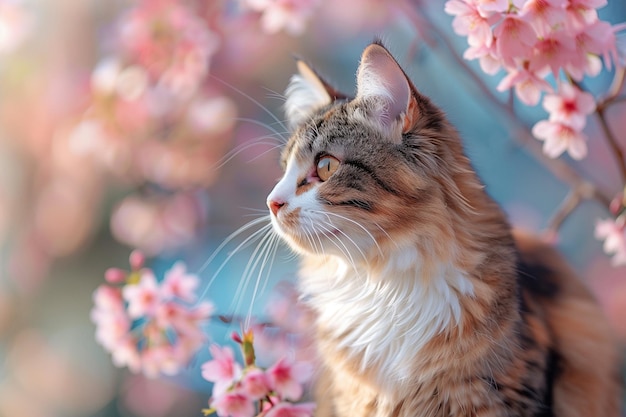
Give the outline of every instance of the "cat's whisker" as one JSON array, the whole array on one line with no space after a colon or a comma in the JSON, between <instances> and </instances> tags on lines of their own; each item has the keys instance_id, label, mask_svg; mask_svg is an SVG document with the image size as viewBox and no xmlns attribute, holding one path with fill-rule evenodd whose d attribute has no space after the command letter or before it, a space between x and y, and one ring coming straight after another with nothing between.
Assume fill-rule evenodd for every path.
<instances>
[{"instance_id":1,"label":"cat's whisker","mask_svg":"<svg viewBox=\"0 0 626 417\"><path fill-rule=\"evenodd\" d=\"M271 147L269 149L251 159L249 162L261 157L269 152L270 152L283 146L281 143L277 145L271 142L265 142L261 140L270 139L270 138L266 136L256 140L243 144L234 149L230 151L213 165L212 168L216 170L220 169L240 154L245 151L256 146L267 145Z\"/></svg>"},{"instance_id":2,"label":"cat's whisker","mask_svg":"<svg viewBox=\"0 0 626 417\"><path fill-rule=\"evenodd\" d=\"M238 311L241 305L245 291L252 277L254 271L267 250L267 241L273 234L269 228L264 235L263 235L250 256L250 257L242 274L242 279L239 280L238 286L235 292L235 296L229 310Z\"/></svg>"},{"instance_id":3,"label":"cat's whisker","mask_svg":"<svg viewBox=\"0 0 626 417\"><path fill-rule=\"evenodd\" d=\"M363 259L363 260L367 262L366 256L351 238L341 230L335 228L333 224L329 222L323 222L330 227L326 227L322 224L318 224L318 226L328 233L331 237L335 237L336 240L342 245L343 249L336 244L335 245L349 260L355 271L358 270L356 263L350 251L346 245L339 236L333 234L333 230L337 230L351 242L357 250ZM334 240L332 238L328 240L334 243Z\"/></svg>"},{"instance_id":4,"label":"cat's whisker","mask_svg":"<svg viewBox=\"0 0 626 417\"><path fill-rule=\"evenodd\" d=\"M263 227L271 226L270 222L270 218L269 214L265 213L262 217L257 218L243 225L233 232L227 237L221 243L197 271L198 274L202 273L214 259L224 247L230 243L233 239L245 231L261 223L266 222L268 223Z\"/></svg>"},{"instance_id":5,"label":"cat's whisker","mask_svg":"<svg viewBox=\"0 0 626 417\"><path fill-rule=\"evenodd\" d=\"M262 294L270 275L274 257L273 255L276 253L276 242L277 236L271 230L268 236L268 241L265 247L262 255L263 257L257 276L249 305L247 314L246 316L244 328L249 329L254 305L258 294ZM263 288L259 293L259 289L263 275L263 273L267 269L265 277L265 284L261 287Z\"/></svg>"},{"instance_id":6,"label":"cat's whisker","mask_svg":"<svg viewBox=\"0 0 626 417\"><path fill-rule=\"evenodd\" d=\"M381 256L384 256L382 249L378 243L375 237L362 225L358 222L345 216L336 213L330 212L319 212L322 213L328 216L335 216L346 221L348 221L354 224L359 227L371 238L373 242L376 246Z\"/></svg>"},{"instance_id":7,"label":"cat's whisker","mask_svg":"<svg viewBox=\"0 0 626 417\"><path fill-rule=\"evenodd\" d=\"M288 130L280 131L272 126L272 125L255 119L249 118L239 117L234 120L260 126L272 132L274 134L269 136L284 143L287 139L290 134Z\"/></svg>"},{"instance_id":8,"label":"cat's whisker","mask_svg":"<svg viewBox=\"0 0 626 417\"><path fill-rule=\"evenodd\" d=\"M260 238L260 235L272 228L271 224L267 224L260 229L256 231L248 237L235 248L220 265L209 280L204 291L201 293L200 300L206 295L214 281L216 280L220 273L227 264L238 252L240 250L252 242ZM205 263L201 269L202 270L207 267L219 252L235 237L245 230L248 229L256 224L260 223L260 220L268 220L265 218L261 218L253 221L242 227L232 234L222 243Z\"/></svg>"},{"instance_id":9,"label":"cat's whisker","mask_svg":"<svg viewBox=\"0 0 626 417\"><path fill-rule=\"evenodd\" d=\"M268 115L285 130L289 130L283 121L282 121L271 111L268 108L248 94L231 84L212 74L209 75L209 76L242 96L248 99L248 100L256 105Z\"/></svg>"}]
</instances>

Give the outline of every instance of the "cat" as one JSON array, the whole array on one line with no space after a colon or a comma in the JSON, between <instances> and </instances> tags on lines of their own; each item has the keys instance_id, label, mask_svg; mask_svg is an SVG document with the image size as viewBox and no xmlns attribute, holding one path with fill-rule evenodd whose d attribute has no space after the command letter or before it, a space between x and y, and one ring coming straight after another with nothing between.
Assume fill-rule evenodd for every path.
<instances>
[{"instance_id":1,"label":"cat","mask_svg":"<svg viewBox=\"0 0 626 417\"><path fill-rule=\"evenodd\" d=\"M273 228L302 259L298 285L316 316L315 335L322 364L315 390L318 417L499 416L618 417L621 391L619 356L609 328L593 297L555 250L538 239L511 229L502 211L488 195L464 153L459 135L436 106L418 91L389 51L377 40L364 50L357 73L357 94L353 99L339 92L302 61L287 87L285 109L293 133L280 156L284 174L267 198Z\"/></svg>"}]
</instances>

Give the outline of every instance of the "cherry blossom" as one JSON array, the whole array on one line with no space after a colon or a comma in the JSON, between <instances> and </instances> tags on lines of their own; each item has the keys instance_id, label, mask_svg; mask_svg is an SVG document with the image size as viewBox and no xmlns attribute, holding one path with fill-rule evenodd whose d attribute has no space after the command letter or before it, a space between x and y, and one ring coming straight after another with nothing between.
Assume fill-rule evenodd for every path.
<instances>
[{"instance_id":1,"label":"cherry blossom","mask_svg":"<svg viewBox=\"0 0 626 417\"><path fill-rule=\"evenodd\" d=\"M159 288L154 275L149 269L141 272L139 283L126 285L123 289L123 293L124 299L129 303L128 312L131 317L135 318L154 313L161 300L159 296Z\"/></svg>"},{"instance_id":2,"label":"cherry blossom","mask_svg":"<svg viewBox=\"0 0 626 417\"><path fill-rule=\"evenodd\" d=\"M539 102L543 91L552 91L550 84L544 78L544 73L530 70L527 65L521 68L511 70L500 82L497 87L497 91L505 91L513 87L517 96L523 103L531 106L535 105Z\"/></svg>"},{"instance_id":3,"label":"cherry blossom","mask_svg":"<svg viewBox=\"0 0 626 417\"><path fill-rule=\"evenodd\" d=\"M211 409L203 411L207 414L213 411L220 417L238 416L247 417L272 415L279 416L311 416L314 404L294 404L290 401L296 401L302 397L305 383L311 378L312 370L310 363L288 360L283 357L267 369L259 366L256 362L255 336L253 330L246 330L241 335L234 333L231 338L240 346L245 365L243 369L236 360L233 350L228 346L223 347L213 344L209 348L213 358L202 365L202 378L214 383L210 403Z\"/></svg>"},{"instance_id":4,"label":"cherry blossom","mask_svg":"<svg viewBox=\"0 0 626 417\"><path fill-rule=\"evenodd\" d=\"M308 417L312 416L315 408L315 403L302 403L298 404L284 403L280 403L275 406L265 414L265 417Z\"/></svg>"},{"instance_id":5,"label":"cherry blossom","mask_svg":"<svg viewBox=\"0 0 626 417\"><path fill-rule=\"evenodd\" d=\"M13 51L20 46L31 32L33 24L33 17L28 11L23 2L18 0L12 1L1 0L0 3L0 53L5 53Z\"/></svg>"},{"instance_id":6,"label":"cherry blossom","mask_svg":"<svg viewBox=\"0 0 626 417\"><path fill-rule=\"evenodd\" d=\"M242 380L242 388L249 398L255 400L259 400L265 397L271 390L271 386L270 379L264 371L258 368L252 368L246 372Z\"/></svg>"},{"instance_id":7,"label":"cherry blossom","mask_svg":"<svg viewBox=\"0 0 626 417\"><path fill-rule=\"evenodd\" d=\"M445 3L445 12L455 16L452 24L456 33L468 37L468 44L475 47L484 46L488 47L492 44L493 38L491 26L491 22L481 14L476 5L470 2L466 2L461 0L451 0Z\"/></svg>"},{"instance_id":8,"label":"cherry blossom","mask_svg":"<svg viewBox=\"0 0 626 417\"><path fill-rule=\"evenodd\" d=\"M213 400L210 404L215 410L220 417L254 417L255 413L255 410L253 401L241 391L235 390L237 391L228 392L213 399Z\"/></svg>"},{"instance_id":9,"label":"cherry blossom","mask_svg":"<svg viewBox=\"0 0 626 417\"><path fill-rule=\"evenodd\" d=\"M604 252L613 256L612 261L613 266L617 266L626 265L626 216L622 215L615 219L605 219L597 221L595 229L595 237L600 240L604 240L603 247Z\"/></svg>"},{"instance_id":10,"label":"cherry blossom","mask_svg":"<svg viewBox=\"0 0 626 417\"><path fill-rule=\"evenodd\" d=\"M229 346L221 347L217 345L211 345L209 348L213 359L207 362L202 365L202 374L203 378L215 384L213 390L214 396L218 396L225 392L233 383L236 379L240 378L242 372L241 367L235 360L233 351Z\"/></svg>"},{"instance_id":11,"label":"cherry blossom","mask_svg":"<svg viewBox=\"0 0 626 417\"><path fill-rule=\"evenodd\" d=\"M126 366L133 372L140 372L149 377L177 374L205 342L206 336L201 327L213 312L211 303L205 302L190 306L179 303L186 300L195 300L195 296L192 292L197 286L197 277L186 273L184 265L180 263L166 273L171 282L182 281L179 292L173 290L174 286L170 285L166 290L158 283L152 270L144 267L145 258L142 253L134 251L129 258L133 269L127 273L119 269L109 269L106 274L109 283L120 286L102 285L94 292L94 307L91 312L91 319L96 325L96 340L111 353L114 365L122 367Z\"/></svg>"},{"instance_id":12,"label":"cherry blossom","mask_svg":"<svg viewBox=\"0 0 626 417\"><path fill-rule=\"evenodd\" d=\"M165 275L165 279L161 286L161 294L165 297L178 298L187 302L194 302L196 297L195 292L199 282L195 275L189 274L186 271L186 265L182 262L177 262L172 267Z\"/></svg>"},{"instance_id":13,"label":"cherry blossom","mask_svg":"<svg viewBox=\"0 0 626 417\"><path fill-rule=\"evenodd\" d=\"M579 160L585 157L587 153L586 136L576 129L569 125L553 121L543 120L534 125L532 132L535 137L544 142L543 150L546 155L552 158L556 158L566 151L574 159Z\"/></svg>"},{"instance_id":14,"label":"cherry blossom","mask_svg":"<svg viewBox=\"0 0 626 417\"><path fill-rule=\"evenodd\" d=\"M559 84L558 94L549 94L544 97L543 104L544 109L550 114L550 120L568 125L577 130L582 130L586 123L586 117L595 110L595 100L591 94L582 91L577 87L571 84L563 82Z\"/></svg>"},{"instance_id":15,"label":"cherry blossom","mask_svg":"<svg viewBox=\"0 0 626 417\"><path fill-rule=\"evenodd\" d=\"M319 4L320 0L243 0L244 6L262 14L261 19L261 23L263 30L271 34L276 33L284 29L288 33L294 35L301 35L305 30L307 22L313 14L315 9Z\"/></svg>"},{"instance_id":16,"label":"cherry blossom","mask_svg":"<svg viewBox=\"0 0 626 417\"><path fill-rule=\"evenodd\" d=\"M512 14L507 16L494 28L494 33L497 51L505 65L512 67L516 67L516 61L525 60L529 58L533 51L533 47L537 40L537 36L533 30L532 26L518 16Z\"/></svg>"},{"instance_id":17,"label":"cherry blossom","mask_svg":"<svg viewBox=\"0 0 626 417\"><path fill-rule=\"evenodd\" d=\"M302 383L306 382L311 376L312 370L309 364L305 363L294 363L284 358L268 369L267 373L273 388L281 397L292 400L299 400L303 393Z\"/></svg>"}]
</instances>

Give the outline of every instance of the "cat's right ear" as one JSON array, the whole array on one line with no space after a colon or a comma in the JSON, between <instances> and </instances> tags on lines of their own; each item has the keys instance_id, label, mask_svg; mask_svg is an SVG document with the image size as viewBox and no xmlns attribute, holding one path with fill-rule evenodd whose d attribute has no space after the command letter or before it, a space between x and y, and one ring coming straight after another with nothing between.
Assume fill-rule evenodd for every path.
<instances>
[{"instance_id":1,"label":"cat's right ear","mask_svg":"<svg viewBox=\"0 0 626 417\"><path fill-rule=\"evenodd\" d=\"M335 100L347 98L345 95L337 91L324 80L310 67L303 60L298 60L297 65L298 73L293 75L287 88L285 93L286 97L285 107L285 111L289 124L292 129L300 124L310 117L315 110L329 104Z\"/></svg>"}]
</instances>

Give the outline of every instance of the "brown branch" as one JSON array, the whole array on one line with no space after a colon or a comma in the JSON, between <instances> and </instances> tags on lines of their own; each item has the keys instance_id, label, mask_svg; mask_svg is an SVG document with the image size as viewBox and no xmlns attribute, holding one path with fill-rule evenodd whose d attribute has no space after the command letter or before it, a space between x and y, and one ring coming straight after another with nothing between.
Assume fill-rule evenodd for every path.
<instances>
[{"instance_id":1,"label":"brown branch","mask_svg":"<svg viewBox=\"0 0 626 417\"><path fill-rule=\"evenodd\" d=\"M593 194L595 191L592 185L588 183L581 183L579 187L571 189L559 206L556 211L548 222L548 225L544 233L545 236L551 237L556 235L560 227L565 221L584 200L595 198Z\"/></svg>"},{"instance_id":2,"label":"brown branch","mask_svg":"<svg viewBox=\"0 0 626 417\"><path fill-rule=\"evenodd\" d=\"M589 189L585 194L586 198L595 199L608 208L611 200L610 195L582 177L570 166L562 160L549 158L543 152L541 144L533 137L530 128L518 118L512 103L503 103L456 51L454 46L443 31L437 25L433 23L434 19L426 17L417 19L415 16L419 14L414 7L404 7L405 16L415 23L428 26L421 29L435 35L444 45L455 62L474 83L486 99L490 102L492 106L502 111L513 128L519 135L512 135L513 140L522 148L528 151L532 156L552 173L557 178L569 185L573 190L580 189Z\"/></svg>"},{"instance_id":3,"label":"brown branch","mask_svg":"<svg viewBox=\"0 0 626 417\"><path fill-rule=\"evenodd\" d=\"M595 112L598 117L602 129L613 154L614 155L619 168L622 182L626 182L626 161L624 157L624 153L619 144L617 140L609 126L607 121L605 112L607 108L604 106L598 106Z\"/></svg>"}]
</instances>

